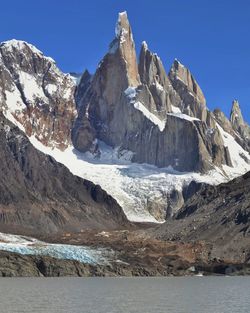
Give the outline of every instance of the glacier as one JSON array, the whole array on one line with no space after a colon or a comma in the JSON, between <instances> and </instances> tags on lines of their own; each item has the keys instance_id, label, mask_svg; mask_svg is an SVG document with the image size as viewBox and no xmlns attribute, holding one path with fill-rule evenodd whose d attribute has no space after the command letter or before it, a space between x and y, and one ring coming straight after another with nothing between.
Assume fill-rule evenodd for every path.
<instances>
[{"instance_id":1,"label":"glacier","mask_svg":"<svg viewBox=\"0 0 250 313\"><path fill-rule=\"evenodd\" d=\"M109 260L113 258L114 253L111 249L97 248L91 248L86 246L82 246L62 244L54 244L43 242L31 237L0 233L0 250L18 253L24 255L40 255L53 257L58 259L75 260L84 263L93 265L98 264L104 265L109 264Z\"/></svg>"}]
</instances>

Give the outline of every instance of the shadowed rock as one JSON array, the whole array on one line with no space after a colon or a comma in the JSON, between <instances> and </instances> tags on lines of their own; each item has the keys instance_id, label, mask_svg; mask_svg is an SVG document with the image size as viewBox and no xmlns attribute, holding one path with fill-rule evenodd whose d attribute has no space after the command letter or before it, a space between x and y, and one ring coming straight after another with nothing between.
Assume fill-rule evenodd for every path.
<instances>
[{"instance_id":1,"label":"shadowed rock","mask_svg":"<svg viewBox=\"0 0 250 313\"><path fill-rule=\"evenodd\" d=\"M114 199L101 189L101 187L71 174L69 170L61 164L56 162L53 158L38 151L31 145L27 137L1 114L0 117L0 193L0 223L2 231L25 234L24 233L34 236L68 231L73 232L88 228L104 229L117 228L127 224L127 220L121 208Z\"/></svg>"}]
</instances>

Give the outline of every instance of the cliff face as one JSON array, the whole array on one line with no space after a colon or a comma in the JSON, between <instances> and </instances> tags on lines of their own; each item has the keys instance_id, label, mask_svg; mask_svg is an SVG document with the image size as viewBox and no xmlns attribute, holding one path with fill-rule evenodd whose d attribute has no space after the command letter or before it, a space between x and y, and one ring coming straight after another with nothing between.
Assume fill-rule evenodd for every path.
<instances>
[{"instance_id":1,"label":"cliff face","mask_svg":"<svg viewBox=\"0 0 250 313\"><path fill-rule=\"evenodd\" d=\"M206 100L201 89L193 76L187 68L179 62L180 61L175 60L170 70L169 77L172 84L174 88L182 100L181 108L182 112L199 119L202 121L206 122L207 114Z\"/></svg>"},{"instance_id":2,"label":"cliff face","mask_svg":"<svg viewBox=\"0 0 250 313\"><path fill-rule=\"evenodd\" d=\"M111 43L109 51L104 57L94 75L91 79L84 78L76 90L76 98L78 110L78 116L73 128L72 135L73 144L79 151L98 151L98 139L109 145L124 150L130 150L133 156L132 161L140 163L148 163L163 167L171 166L179 171L197 171L206 172L214 167L224 164L231 166L230 155L225 147L214 116L208 111L203 93L189 70L175 60L168 77L159 57L150 51L146 43L142 44L138 66L137 63L135 49L131 28L128 21L126 13L120 13L118 19L115 38Z\"/></svg>"},{"instance_id":3,"label":"cliff face","mask_svg":"<svg viewBox=\"0 0 250 313\"><path fill-rule=\"evenodd\" d=\"M250 151L250 128L248 124L244 121L241 111L239 103L237 100L233 100L232 107L230 117L230 121L233 129L236 133L237 137L241 137L237 140L241 143L242 147L248 151Z\"/></svg>"},{"instance_id":4,"label":"cliff face","mask_svg":"<svg viewBox=\"0 0 250 313\"><path fill-rule=\"evenodd\" d=\"M86 228L106 229L107 228L118 228L122 225L126 224L127 220L121 208L116 201L98 186L88 181L72 175L68 169L55 161L52 157L46 155L36 150L30 143L27 137L1 114L0 117L0 160L0 223L2 231L22 233L30 234L34 236L67 231L79 231Z\"/></svg>"},{"instance_id":5,"label":"cliff face","mask_svg":"<svg viewBox=\"0 0 250 313\"><path fill-rule=\"evenodd\" d=\"M0 49L0 102L1 108L8 118L16 120L23 126L27 135L29 136L33 135L45 145L64 149L71 143L71 128L76 115L74 96L75 85L69 75L65 75L57 68L54 60L45 56L33 46L22 41L12 40L1 44Z\"/></svg>"}]
</instances>

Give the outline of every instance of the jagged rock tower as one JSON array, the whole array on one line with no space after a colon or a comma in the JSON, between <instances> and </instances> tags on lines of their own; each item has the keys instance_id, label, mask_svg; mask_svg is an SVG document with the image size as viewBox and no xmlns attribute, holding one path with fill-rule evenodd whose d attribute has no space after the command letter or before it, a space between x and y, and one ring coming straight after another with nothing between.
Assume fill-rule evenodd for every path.
<instances>
[{"instance_id":1,"label":"jagged rock tower","mask_svg":"<svg viewBox=\"0 0 250 313\"><path fill-rule=\"evenodd\" d=\"M130 150L133 154L132 161L152 164L162 167L171 166L180 171L200 171L204 172L210 169L215 165L230 164L230 157L227 150L223 145L223 141L214 121L206 106L206 102L203 93L189 70L176 60L173 65L168 76L159 57L148 49L147 44L143 41L138 64L136 57L135 46L131 29L126 12L119 13L115 39L111 42L109 50L101 62L93 77L84 75L76 93L78 116L72 134L73 143L77 149L83 152L88 150L97 151L96 139L102 140L107 144L122 150Z\"/></svg>"}]
</instances>

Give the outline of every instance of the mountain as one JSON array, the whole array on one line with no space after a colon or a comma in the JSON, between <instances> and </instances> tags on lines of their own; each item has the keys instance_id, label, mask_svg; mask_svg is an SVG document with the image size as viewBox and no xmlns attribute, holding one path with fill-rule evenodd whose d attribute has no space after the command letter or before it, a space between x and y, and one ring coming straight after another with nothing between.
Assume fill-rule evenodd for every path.
<instances>
[{"instance_id":1,"label":"mountain","mask_svg":"<svg viewBox=\"0 0 250 313\"><path fill-rule=\"evenodd\" d=\"M183 194L185 201L181 209L174 215L173 220L169 221L153 230L153 235L159 239L169 240L186 241L190 242L203 241L211 244L212 248L211 253L211 258L231 259L237 262L250 262L250 209L249 205L250 199L250 171L248 173L229 182L214 186L201 183L192 182L189 186L184 189Z\"/></svg>"},{"instance_id":2,"label":"mountain","mask_svg":"<svg viewBox=\"0 0 250 313\"><path fill-rule=\"evenodd\" d=\"M37 137L44 145L64 149L70 144L71 130L76 114L74 95L75 84L70 75L63 74L57 67L54 60L46 56L32 45L22 41L12 40L0 44L0 101L2 109L8 118L17 120L24 128L27 135Z\"/></svg>"},{"instance_id":3,"label":"mountain","mask_svg":"<svg viewBox=\"0 0 250 313\"><path fill-rule=\"evenodd\" d=\"M241 111L239 103L237 100L234 100L232 106L230 117L230 121L233 129L236 132L238 140L245 150L250 151L250 128L248 124L244 121Z\"/></svg>"},{"instance_id":4,"label":"mountain","mask_svg":"<svg viewBox=\"0 0 250 313\"><path fill-rule=\"evenodd\" d=\"M77 98L78 116L72 132L73 145L82 152L99 150L95 139L101 140L111 146L120 150L129 150L132 154L132 162L147 163L162 167L170 166L179 171L196 171L205 173L215 168L225 165L232 167L233 163L232 156L228 148L225 144L215 116L206 108L206 101L202 91L192 74L179 61L175 60L167 76L160 58L149 50L147 44L143 41L138 65L132 33L126 12L119 14L116 30L116 37L111 43L108 53L104 57L91 80L84 84L80 84L76 90Z\"/></svg>"},{"instance_id":5,"label":"mountain","mask_svg":"<svg viewBox=\"0 0 250 313\"><path fill-rule=\"evenodd\" d=\"M71 174L67 168L61 164L57 163L53 158L42 153L36 150L29 141L25 134L0 114L0 191L0 226L2 231L24 234L32 234L32 236L39 236L47 234L60 233L70 231L76 232L86 228L97 229L116 229L129 224L121 208L116 201L98 186Z\"/></svg>"},{"instance_id":6,"label":"mountain","mask_svg":"<svg viewBox=\"0 0 250 313\"><path fill-rule=\"evenodd\" d=\"M250 170L250 161L248 137L249 126L245 123L240 114L239 104L233 104L230 120L218 109L212 112L208 109L204 93L190 70L175 59L168 74L158 55L150 51L146 42L142 42L139 59L136 55L135 44L126 12L119 14L114 38L94 74L84 71L82 75L76 73L64 74L58 68L55 62L32 45L22 41L12 40L0 44L0 108L5 116L26 133L33 146L66 166L73 174L99 185L116 200L131 221L142 222L162 222L180 209L184 202L182 190L193 180L215 185L232 179Z\"/></svg>"}]
</instances>

